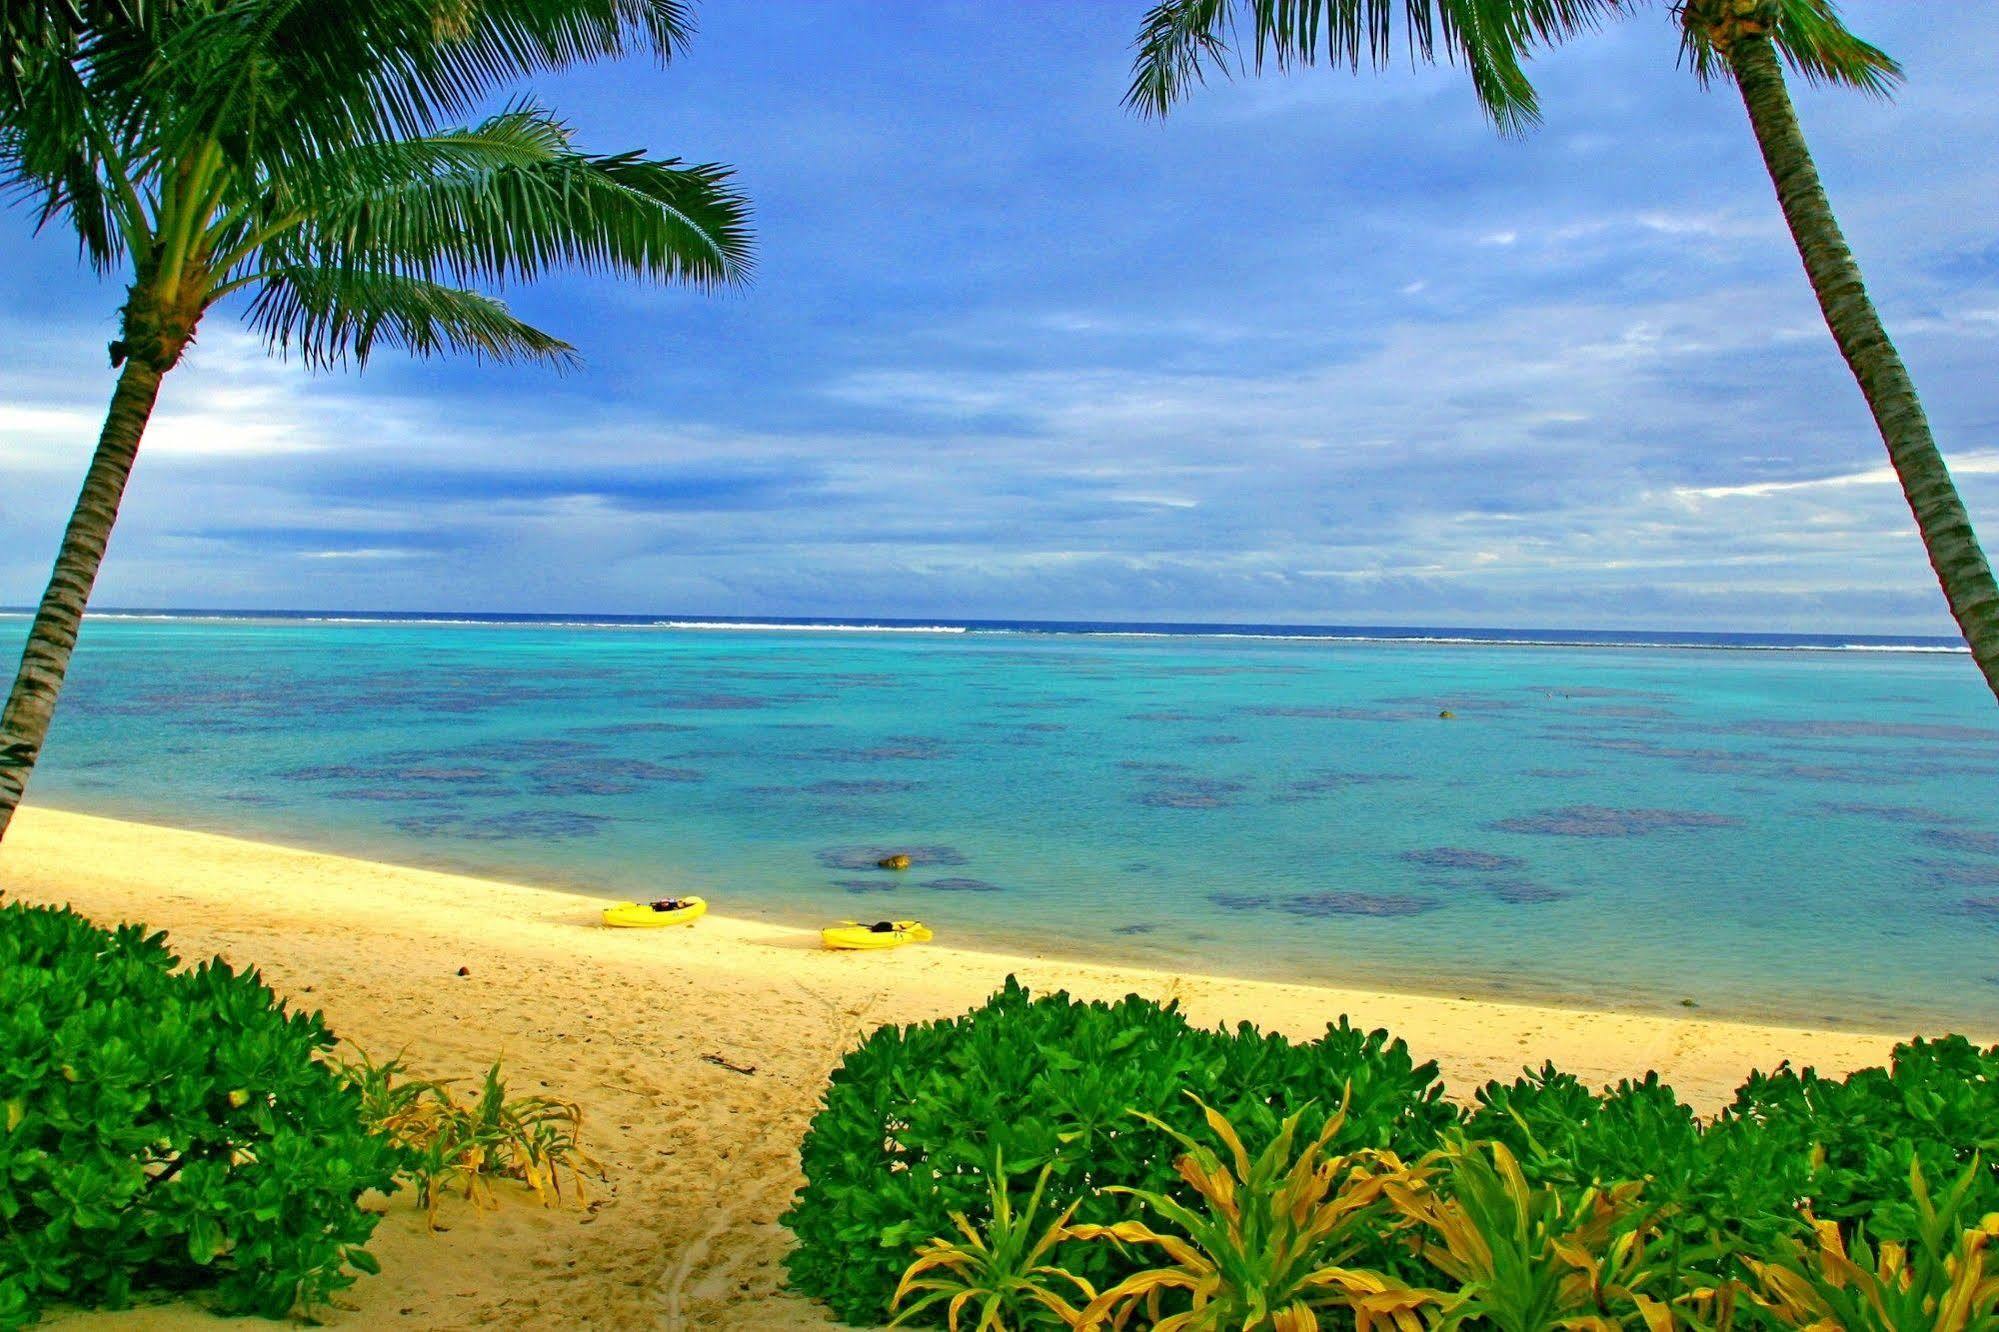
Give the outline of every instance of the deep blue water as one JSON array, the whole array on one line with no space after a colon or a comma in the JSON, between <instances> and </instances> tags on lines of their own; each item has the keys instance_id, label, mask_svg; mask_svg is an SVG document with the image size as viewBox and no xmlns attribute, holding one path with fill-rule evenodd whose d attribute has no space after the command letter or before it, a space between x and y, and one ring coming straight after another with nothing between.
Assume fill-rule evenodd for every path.
<instances>
[{"instance_id":1,"label":"deep blue water","mask_svg":"<svg viewBox=\"0 0 1999 1332\"><path fill-rule=\"evenodd\" d=\"M700 889L723 911L795 921L917 914L950 940L1273 977L1648 1008L1870 1027L1999 1026L1999 712L1970 663L1945 640L1534 631L876 622L840 631L658 617L352 616L295 613L252 618L92 617L31 799L62 806L611 893ZM870 867L886 850L909 850L919 864L899 876ZM15 651L25 621L0 618L0 650Z\"/></svg>"}]
</instances>

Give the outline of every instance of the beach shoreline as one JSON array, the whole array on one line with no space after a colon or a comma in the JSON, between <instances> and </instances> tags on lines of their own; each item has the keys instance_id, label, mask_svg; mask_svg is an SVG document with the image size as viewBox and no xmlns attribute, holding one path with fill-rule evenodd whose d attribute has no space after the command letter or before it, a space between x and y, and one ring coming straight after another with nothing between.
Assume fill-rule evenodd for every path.
<instances>
[{"instance_id":1,"label":"beach shoreline","mask_svg":"<svg viewBox=\"0 0 1999 1332\"><path fill-rule=\"evenodd\" d=\"M1959 1021L1927 1007L1895 1016L1826 1014L1818 1022L1799 1016L1807 1010L1788 994L1780 1007L1738 992L1715 998L1711 978L1690 978L1686 988L1708 996L1700 1001L1601 986L1592 991L1564 988L1536 975L1366 969L1367 960L1338 958L1343 977L1291 961L1265 959L1261 974L1237 952L1203 953L1197 943L1161 944L1171 936L1148 933L1123 939L1049 928L1043 921L1000 924L931 917L946 930L949 951L1005 961L1068 964L1125 973L1195 976L1211 982L1251 981L1287 987L1406 999L1445 999L1595 1015L1634 1015L1676 1019L1694 1012L1715 1022L1776 1030L1904 1037L1933 1030L1988 1031L1999 1041L1999 1026ZM158 816L150 808L121 809L114 800L109 809L42 803L41 811L144 828L246 841L274 849L559 894L601 907L636 896L631 886L612 877L548 879L448 849L428 851L349 827L312 832L256 826L254 809L226 822L211 816ZM880 905L859 894L826 910L813 903L735 903L712 916L738 924L809 933L840 915L882 916ZM646 887L651 893L700 894L714 902L713 876L666 872ZM1821 1008L1837 1007L1837 997L1827 997Z\"/></svg>"},{"instance_id":2,"label":"beach shoreline","mask_svg":"<svg viewBox=\"0 0 1999 1332\"><path fill-rule=\"evenodd\" d=\"M1884 1060L1895 1036L1323 987L953 948L944 942L885 954L826 954L810 931L716 914L692 930L616 931L597 927L601 898L31 806L22 811L0 852L4 899L68 904L105 924L142 919L190 961L214 954L256 968L297 1006L323 1009L334 1030L379 1057L407 1049L412 1065L434 1075L471 1078L502 1053L518 1086L579 1100L612 1184L596 1211L546 1212L511 1201L494 1213L448 1215L448 1233L427 1237L405 1198L396 1200L375 1244L385 1271L350 1291L355 1308L334 1320L352 1326L468 1327L503 1320L523 1326L830 1327L817 1307L783 1290L781 1214L796 1183L796 1144L840 1055L875 1025L950 1016L978 1003L1012 973L1032 990L1177 1000L1196 1024L1244 1021L1307 1039L1341 1014L1407 1039L1419 1059L1436 1059L1454 1096L1548 1060L1594 1084L1656 1070L1703 1114L1720 1108L1748 1071L1787 1060L1835 1073ZM179 1326L195 1315L181 1309L66 1316L59 1325Z\"/></svg>"}]
</instances>

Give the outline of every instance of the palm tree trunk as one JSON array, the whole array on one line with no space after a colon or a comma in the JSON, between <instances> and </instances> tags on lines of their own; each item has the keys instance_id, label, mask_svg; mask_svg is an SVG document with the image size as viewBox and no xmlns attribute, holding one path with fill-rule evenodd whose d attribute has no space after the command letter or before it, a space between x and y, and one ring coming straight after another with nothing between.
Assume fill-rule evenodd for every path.
<instances>
[{"instance_id":1,"label":"palm tree trunk","mask_svg":"<svg viewBox=\"0 0 1999 1332\"><path fill-rule=\"evenodd\" d=\"M1935 442L1912 381L1864 287L1862 275L1836 221L1795 114L1776 51L1767 33L1754 33L1731 42L1727 55L1779 201L1826 321L1865 396L1954 617L1990 689L1999 697L1999 592L1964 505Z\"/></svg>"},{"instance_id":2,"label":"palm tree trunk","mask_svg":"<svg viewBox=\"0 0 1999 1332\"><path fill-rule=\"evenodd\" d=\"M164 373L145 356L128 359L114 390L106 420L78 500L64 534L50 582L37 610L0 724L0 839L4 837L48 732L57 699L134 460Z\"/></svg>"}]
</instances>

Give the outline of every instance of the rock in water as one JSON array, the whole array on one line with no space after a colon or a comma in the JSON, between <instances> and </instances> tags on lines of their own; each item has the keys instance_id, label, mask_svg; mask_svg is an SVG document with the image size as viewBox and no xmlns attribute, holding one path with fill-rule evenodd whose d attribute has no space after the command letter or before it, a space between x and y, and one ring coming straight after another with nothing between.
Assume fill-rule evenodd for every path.
<instances>
[{"instance_id":1,"label":"rock in water","mask_svg":"<svg viewBox=\"0 0 1999 1332\"><path fill-rule=\"evenodd\" d=\"M910 855L897 853L885 857L877 862L879 868L898 871L908 869L912 863Z\"/></svg>"}]
</instances>

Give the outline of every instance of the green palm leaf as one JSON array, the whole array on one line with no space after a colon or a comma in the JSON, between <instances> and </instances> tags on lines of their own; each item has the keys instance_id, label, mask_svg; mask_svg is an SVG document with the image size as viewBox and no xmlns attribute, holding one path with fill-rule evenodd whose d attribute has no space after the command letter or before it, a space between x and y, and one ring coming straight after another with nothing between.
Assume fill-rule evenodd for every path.
<instances>
[{"instance_id":1,"label":"green palm leaf","mask_svg":"<svg viewBox=\"0 0 1999 1332\"><path fill-rule=\"evenodd\" d=\"M568 343L516 319L497 298L398 273L302 268L277 271L264 280L247 318L280 355L295 349L308 366L327 369L349 360L363 365L378 344L399 347L421 357L451 351L500 362L543 361L562 366L574 362L574 349Z\"/></svg>"},{"instance_id":2,"label":"green palm leaf","mask_svg":"<svg viewBox=\"0 0 1999 1332\"><path fill-rule=\"evenodd\" d=\"M1298 65L1386 66L1393 57L1398 14L1411 60L1425 62L1441 59L1465 64L1482 107L1501 129L1518 130L1539 120L1538 100L1520 62L1533 46L1553 42L1594 26L1618 8L1614 0L1161 0L1142 20L1126 103L1148 114L1161 114L1203 80L1211 66L1226 70L1241 28L1248 29L1252 67L1260 73L1267 63L1282 71Z\"/></svg>"},{"instance_id":3,"label":"green palm leaf","mask_svg":"<svg viewBox=\"0 0 1999 1332\"><path fill-rule=\"evenodd\" d=\"M1850 32L1841 21L1835 0L1782 0L1776 7L1771 39L1785 62L1813 83L1851 87L1880 96L1888 95L1901 80L1901 66L1883 51ZM1732 78L1728 62L1714 47L1698 24L1682 24L1682 59L1704 84L1718 78Z\"/></svg>"},{"instance_id":4,"label":"green palm leaf","mask_svg":"<svg viewBox=\"0 0 1999 1332\"><path fill-rule=\"evenodd\" d=\"M366 269L384 267L461 282L532 277L558 265L709 285L739 280L748 273L747 202L731 188L727 169L630 155L596 156L573 152L567 127L532 108L512 110L475 129L424 139L377 145L324 162L320 178L282 193L299 218L296 228L272 239L273 249L323 266Z\"/></svg>"},{"instance_id":5,"label":"green palm leaf","mask_svg":"<svg viewBox=\"0 0 1999 1332\"><path fill-rule=\"evenodd\" d=\"M97 61L107 83L157 109L172 107L157 128L169 141L207 134L266 164L302 164L356 140L418 136L484 102L493 88L542 70L647 51L664 61L683 50L693 31L690 10L679 0L371 0L366 4L327 4L322 0L235 0L225 5L166 4L172 13L145 42L106 46Z\"/></svg>"}]
</instances>

